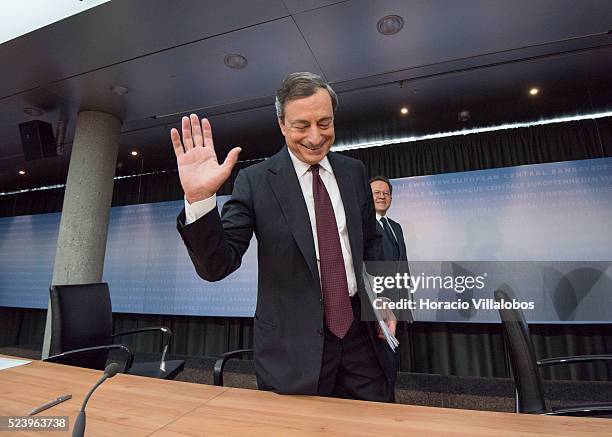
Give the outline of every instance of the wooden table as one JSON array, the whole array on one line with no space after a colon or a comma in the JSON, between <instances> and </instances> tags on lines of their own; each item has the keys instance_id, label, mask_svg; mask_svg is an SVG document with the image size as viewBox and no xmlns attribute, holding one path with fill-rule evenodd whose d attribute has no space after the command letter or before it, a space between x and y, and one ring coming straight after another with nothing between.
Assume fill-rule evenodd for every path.
<instances>
[{"instance_id":1,"label":"wooden table","mask_svg":"<svg viewBox=\"0 0 612 437\"><path fill-rule=\"evenodd\" d=\"M426 407L345 400L307 396L284 396L267 392L152 379L120 374L104 383L92 396L87 407L87 436L145 436L256 435L260 437L269 435L382 436L404 435L449 436L503 436L514 435L537 436L612 436L612 420L604 419L539 416ZM84 396L98 379L102 372L35 361L26 365L0 371L0 416L26 415L30 410L63 394L71 393L74 398L40 414L52 416L69 416L72 426ZM21 431L16 436L38 435L49 436L70 434L58 432L31 432Z\"/></svg>"}]
</instances>

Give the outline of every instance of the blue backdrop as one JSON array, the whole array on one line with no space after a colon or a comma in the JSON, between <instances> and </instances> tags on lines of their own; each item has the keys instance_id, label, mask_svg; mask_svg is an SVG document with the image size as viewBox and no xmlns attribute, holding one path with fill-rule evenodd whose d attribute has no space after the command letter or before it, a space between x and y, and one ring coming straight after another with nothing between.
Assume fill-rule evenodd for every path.
<instances>
[{"instance_id":1,"label":"blue backdrop","mask_svg":"<svg viewBox=\"0 0 612 437\"><path fill-rule=\"evenodd\" d=\"M443 267L443 261L510 261L583 262L612 261L612 158L554 163L398 179L394 180L393 205L388 214L402 225L406 237L408 256L411 261L436 261ZM112 208L103 280L110 283L114 311L125 312L182 315L227 316L253 316L255 307L257 277L256 244L253 240L240 269L221 282L208 284L197 276L175 227L176 216L182 207L182 200ZM46 308L59 226L60 213L0 218L0 306ZM588 292L579 303L584 306L564 321L602 321L601 299L588 299ZM600 274L584 279L579 275L574 280L595 290L610 283L610 262L594 263ZM498 321L497 315L473 317L446 312L442 315L421 314L421 320ZM550 293L542 288L528 291L546 302ZM555 314L533 314L534 319L554 321ZM561 271L559 281L568 275ZM606 295L609 302L612 289ZM227 198L219 197L220 204Z\"/></svg>"}]
</instances>

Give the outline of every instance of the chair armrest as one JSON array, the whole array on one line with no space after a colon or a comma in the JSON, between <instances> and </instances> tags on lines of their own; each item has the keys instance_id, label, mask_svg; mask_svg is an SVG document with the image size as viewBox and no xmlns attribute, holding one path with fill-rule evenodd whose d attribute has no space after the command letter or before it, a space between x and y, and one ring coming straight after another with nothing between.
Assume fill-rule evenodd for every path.
<instances>
[{"instance_id":1,"label":"chair armrest","mask_svg":"<svg viewBox=\"0 0 612 437\"><path fill-rule=\"evenodd\" d=\"M120 350L124 352L127 357L123 373L127 373L133 363L133 354L130 348L124 345L120 344L114 344L110 345L105 345L85 348L66 351L62 353L51 356L42 361L48 362L61 363L62 359L70 356L103 350Z\"/></svg>"},{"instance_id":2,"label":"chair armrest","mask_svg":"<svg viewBox=\"0 0 612 437\"><path fill-rule=\"evenodd\" d=\"M220 358L216 360L213 370L213 384L217 386L223 386L223 372L225 364L231 359L250 353L254 353L254 349L243 349L239 350L232 351L222 354Z\"/></svg>"},{"instance_id":3,"label":"chair armrest","mask_svg":"<svg viewBox=\"0 0 612 437\"><path fill-rule=\"evenodd\" d=\"M604 414L607 415L612 414L612 403L601 403L599 404L583 405L554 409L548 413L544 413L544 415L575 416L595 416Z\"/></svg>"},{"instance_id":4,"label":"chair armrest","mask_svg":"<svg viewBox=\"0 0 612 437\"><path fill-rule=\"evenodd\" d=\"M132 335L138 333L153 331L161 331L163 336L172 337L172 331L168 328L164 326L156 326L154 327L150 327L138 328L130 330L120 332L112 334L112 338L119 337L117 336Z\"/></svg>"},{"instance_id":5,"label":"chair armrest","mask_svg":"<svg viewBox=\"0 0 612 437\"><path fill-rule=\"evenodd\" d=\"M612 361L612 355L590 355L572 356L551 358L539 360L537 362L538 366L542 367L547 366L562 364L566 364L587 362L604 361Z\"/></svg>"},{"instance_id":6,"label":"chair armrest","mask_svg":"<svg viewBox=\"0 0 612 437\"><path fill-rule=\"evenodd\" d=\"M112 334L112 338L140 333L147 332L156 331L160 331L162 335L162 355L160 361L160 368L164 373L166 370L165 359L171 338L173 333L170 328L163 326L156 326L152 327L146 327L133 329Z\"/></svg>"}]
</instances>

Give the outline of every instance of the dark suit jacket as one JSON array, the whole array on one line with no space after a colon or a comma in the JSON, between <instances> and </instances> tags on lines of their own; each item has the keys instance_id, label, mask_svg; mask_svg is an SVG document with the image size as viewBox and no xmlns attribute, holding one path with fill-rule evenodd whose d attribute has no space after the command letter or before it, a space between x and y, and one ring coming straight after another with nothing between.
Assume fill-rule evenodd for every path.
<instances>
[{"instance_id":1,"label":"dark suit jacket","mask_svg":"<svg viewBox=\"0 0 612 437\"><path fill-rule=\"evenodd\" d=\"M231 198L224 206L220 217L216 209L190 225L184 226L184 212L178 217L178 227L198 274L207 281L221 280L239 267L254 232L258 241L258 294L254 325L255 366L259 388L289 394L316 394L323 353L324 311L313 237L306 205L292 161L286 147L266 161L243 169L236 178ZM371 191L363 164L358 160L329 152L328 158L333 169L344 205L351 249L359 290L363 291L362 274L362 261L382 259L381 238L377 231ZM382 366L391 380L392 366L384 350L382 341L377 338L371 323L369 333Z\"/></svg>"},{"instance_id":2,"label":"dark suit jacket","mask_svg":"<svg viewBox=\"0 0 612 437\"><path fill-rule=\"evenodd\" d=\"M384 259L386 261L398 261L392 269L385 272L388 275L397 272L410 274L409 267L407 261L407 254L405 242L402 229L399 223L387 218L392 229L397 239L399 247L399 259L394 259L393 254L393 242L387 235L379 221L376 222L378 232L382 235ZM395 310L394 313L400 322L409 322L413 321L413 316L411 311L407 309L405 310ZM390 348L386 351L397 372L400 366L399 357L399 352L393 352ZM403 290L396 290L393 294L393 300L398 301L403 298L410 298L410 292ZM395 385L395 381L393 379L390 384ZM398 323L398 332L400 325Z\"/></svg>"},{"instance_id":3,"label":"dark suit jacket","mask_svg":"<svg viewBox=\"0 0 612 437\"><path fill-rule=\"evenodd\" d=\"M399 262L390 269L386 274L394 274L398 272L402 274L406 273L410 276L410 272L408 263L406 246L402 229L400 224L389 218L388 219L389 223L395 234L399 245L399 260L393 259L393 250L392 246L393 242L390 240L379 221L377 219L377 228L383 239L383 245L384 261L397 261ZM400 321L411 322L414 320L411 310L396 310L394 312ZM393 298L396 300L411 298L410 294L405 288L397 291Z\"/></svg>"},{"instance_id":4,"label":"dark suit jacket","mask_svg":"<svg viewBox=\"0 0 612 437\"><path fill-rule=\"evenodd\" d=\"M396 222L389 218L388 219L389 223L392 229L396 236L399 247L400 256L399 261L407 261L407 255L405 242L402 229L399 223ZM389 238L383 228L379 221L376 222L378 231L382 236L383 242L384 261L394 261L392 256L393 252L393 242Z\"/></svg>"}]
</instances>

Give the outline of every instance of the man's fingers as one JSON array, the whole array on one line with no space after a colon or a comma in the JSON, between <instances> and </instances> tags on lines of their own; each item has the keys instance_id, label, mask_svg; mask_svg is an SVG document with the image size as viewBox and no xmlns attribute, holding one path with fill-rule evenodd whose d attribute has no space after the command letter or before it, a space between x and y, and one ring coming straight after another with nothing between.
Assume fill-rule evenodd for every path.
<instances>
[{"instance_id":1,"label":"man's fingers","mask_svg":"<svg viewBox=\"0 0 612 437\"><path fill-rule=\"evenodd\" d=\"M396 323L398 322L388 320L387 322L386 320L386 324L389 331L393 336L395 336L396 330Z\"/></svg>"},{"instance_id":2,"label":"man's fingers","mask_svg":"<svg viewBox=\"0 0 612 437\"><path fill-rule=\"evenodd\" d=\"M236 163L238 159L238 156L242 149L239 147L234 147L228 154L225 160L222 165L223 168L229 171L231 171Z\"/></svg>"},{"instance_id":3,"label":"man's fingers","mask_svg":"<svg viewBox=\"0 0 612 437\"><path fill-rule=\"evenodd\" d=\"M395 336L397 327L397 321L389 320L391 321L387 321L387 325L391 334Z\"/></svg>"},{"instance_id":4,"label":"man's fingers","mask_svg":"<svg viewBox=\"0 0 612 437\"><path fill-rule=\"evenodd\" d=\"M194 143L194 147L203 147L203 138L202 131L198 117L196 114L191 114L190 117L191 128L192 134L192 138Z\"/></svg>"},{"instance_id":5,"label":"man's fingers","mask_svg":"<svg viewBox=\"0 0 612 437\"><path fill-rule=\"evenodd\" d=\"M182 116L182 128L183 144L185 148L186 151L194 147L192 138L191 125L190 120L188 117L184 116L183 118Z\"/></svg>"},{"instance_id":6,"label":"man's fingers","mask_svg":"<svg viewBox=\"0 0 612 437\"><path fill-rule=\"evenodd\" d=\"M170 133L173 146L175 154L178 157L183 154L185 153L181 140L180 135L177 129L176 128L172 128Z\"/></svg>"},{"instance_id":7,"label":"man's fingers","mask_svg":"<svg viewBox=\"0 0 612 437\"><path fill-rule=\"evenodd\" d=\"M203 117L202 122L202 130L204 143L204 147L210 147L214 152L214 144L212 134L212 130L209 120Z\"/></svg>"}]
</instances>

